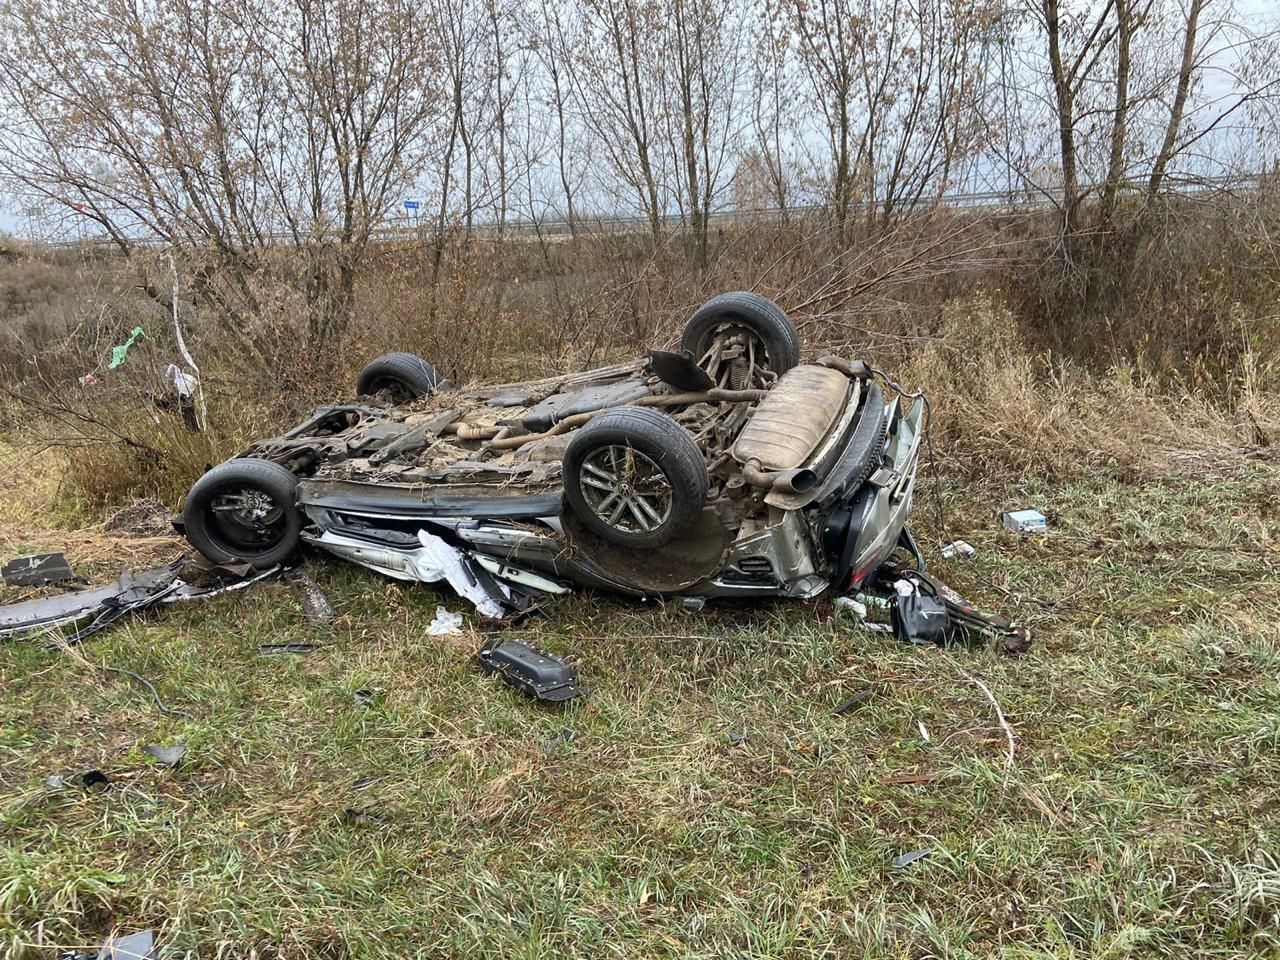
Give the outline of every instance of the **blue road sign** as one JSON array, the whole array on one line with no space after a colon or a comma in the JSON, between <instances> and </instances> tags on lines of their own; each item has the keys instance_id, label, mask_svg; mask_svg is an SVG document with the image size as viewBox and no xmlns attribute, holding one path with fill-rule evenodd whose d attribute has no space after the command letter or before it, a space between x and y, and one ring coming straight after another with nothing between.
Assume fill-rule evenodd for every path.
<instances>
[{"instance_id":1,"label":"blue road sign","mask_svg":"<svg viewBox=\"0 0 1280 960\"><path fill-rule=\"evenodd\" d=\"M420 207L419 201L415 200L405 200L403 206L408 211L417 211Z\"/></svg>"}]
</instances>

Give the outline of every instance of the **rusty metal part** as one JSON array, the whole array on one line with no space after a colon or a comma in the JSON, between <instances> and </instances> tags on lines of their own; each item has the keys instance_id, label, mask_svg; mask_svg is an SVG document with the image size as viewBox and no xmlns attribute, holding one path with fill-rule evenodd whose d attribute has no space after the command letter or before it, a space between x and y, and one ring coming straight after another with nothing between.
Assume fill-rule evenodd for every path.
<instances>
[{"instance_id":1,"label":"rusty metal part","mask_svg":"<svg viewBox=\"0 0 1280 960\"><path fill-rule=\"evenodd\" d=\"M871 378L871 371L865 361L845 359L834 354L825 353L818 357L815 363L821 366L839 371L851 379L863 380Z\"/></svg>"},{"instance_id":2,"label":"rusty metal part","mask_svg":"<svg viewBox=\"0 0 1280 960\"><path fill-rule=\"evenodd\" d=\"M487 440L497 437L503 428L496 425L482 425L466 423L455 423L446 428L446 432L453 432L462 440Z\"/></svg>"},{"instance_id":3,"label":"rusty metal part","mask_svg":"<svg viewBox=\"0 0 1280 960\"><path fill-rule=\"evenodd\" d=\"M805 468L795 468L778 471L765 470L758 459L753 458L743 465L743 475L746 481L753 486L786 493L803 493L816 486L819 478L813 470Z\"/></svg>"},{"instance_id":4,"label":"rusty metal part","mask_svg":"<svg viewBox=\"0 0 1280 960\"><path fill-rule=\"evenodd\" d=\"M751 390L735 391L716 388L705 392L696 393L661 394L641 398L626 406L644 406L648 407L681 406L714 402L753 402L765 398L769 392L762 390ZM571 415L558 422L548 430L540 433L496 438L497 427L491 443L493 449L500 450L516 449L527 443L556 436L587 423L596 416L614 407Z\"/></svg>"},{"instance_id":5,"label":"rusty metal part","mask_svg":"<svg viewBox=\"0 0 1280 960\"><path fill-rule=\"evenodd\" d=\"M672 394L659 394L639 399L630 405L645 406L670 406L712 402L754 402L764 400L768 395L768 391L761 389L750 389L736 390L721 388L713 388L704 392L691 392Z\"/></svg>"},{"instance_id":6,"label":"rusty metal part","mask_svg":"<svg viewBox=\"0 0 1280 960\"><path fill-rule=\"evenodd\" d=\"M734 444L732 452L738 461L745 464L755 459L765 471L773 472L797 469L806 463L844 409L850 388L850 381L838 370L816 365L802 365L787 371L756 409Z\"/></svg>"},{"instance_id":7,"label":"rusty metal part","mask_svg":"<svg viewBox=\"0 0 1280 960\"><path fill-rule=\"evenodd\" d=\"M491 441L492 449L503 450L516 449L527 443L556 436L585 423L594 417L607 411L599 410L569 416L557 423L548 430L537 434L528 434L512 437L496 438Z\"/></svg>"}]
</instances>

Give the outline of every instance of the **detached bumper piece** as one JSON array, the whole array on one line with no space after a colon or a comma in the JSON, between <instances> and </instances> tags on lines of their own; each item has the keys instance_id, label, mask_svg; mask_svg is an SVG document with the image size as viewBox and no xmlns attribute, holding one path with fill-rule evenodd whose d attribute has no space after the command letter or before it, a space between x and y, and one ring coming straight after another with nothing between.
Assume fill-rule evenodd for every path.
<instances>
[{"instance_id":1,"label":"detached bumper piece","mask_svg":"<svg viewBox=\"0 0 1280 960\"><path fill-rule=\"evenodd\" d=\"M242 589L280 571L278 567L263 571L216 569L204 573L204 583L193 585L180 577L189 562L183 556L168 565L135 574L127 570L113 583L46 598L27 601L0 607L0 638L24 634L69 630L61 641L69 645L74 645L124 619L161 605L206 598Z\"/></svg>"},{"instance_id":2,"label":"detached bumper piece","mask_svg":"<svg viewBox=\"0 0 1280 960\"><path fill-rule=\"evenodd\" d=\"M521 642L494 637L476 653L476 660L487 673L496 674L509 684L532 698L547 702L561 702L589 693L591 689L579 683L577 669L554 655L540 651Z\"/></svg>"}]
</instances>

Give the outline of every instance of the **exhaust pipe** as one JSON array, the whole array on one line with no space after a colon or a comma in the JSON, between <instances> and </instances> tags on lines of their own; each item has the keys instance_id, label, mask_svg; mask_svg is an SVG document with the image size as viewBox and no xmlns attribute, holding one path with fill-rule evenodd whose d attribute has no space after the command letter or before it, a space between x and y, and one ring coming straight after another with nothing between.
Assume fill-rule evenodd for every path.
<instances>
[{"instance_id":1,"label":"exhaust pipe","mask_svg":"<svg viewBox=\"0 0 1280 960\"><path fill-rule=\"evenodd\" d=\"M764 470L760 461L754 458L743 464L743 475L747 482L754 486L791 494L805 493L817 485L819 477L812 469L800 468L781 471L770 471Z\"/></svg>"}]
</instances>

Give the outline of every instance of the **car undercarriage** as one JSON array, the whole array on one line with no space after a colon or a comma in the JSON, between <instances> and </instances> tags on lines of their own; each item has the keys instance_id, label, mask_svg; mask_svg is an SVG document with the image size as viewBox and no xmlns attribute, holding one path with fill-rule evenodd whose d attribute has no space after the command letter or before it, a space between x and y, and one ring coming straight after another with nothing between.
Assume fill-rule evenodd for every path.
<instances>
[{"instance_id":1,"label":"car undercarriage","mask_svg":"<svg viewBox=\"0 0 1280 960\"><path fill-rule=\"evenodd\" d=\"M303 542L403 580L446 580L493 616L534 594L590 586L633 595L803 598L860 584L900 546L915 547L907 531L926 407L922 393L906 394L862 362L827 354L802 364L796 329L775 304L751 293L716 297L690 318L678 352L656 351L635 361L534 381L455 389L426 362L410 354L390 354L369 364L357 385L360 401L320 408L290 432L258 443L197 481L183 511L186 534L214 562L280 563Z\"/></svg>"}]
</instances>

